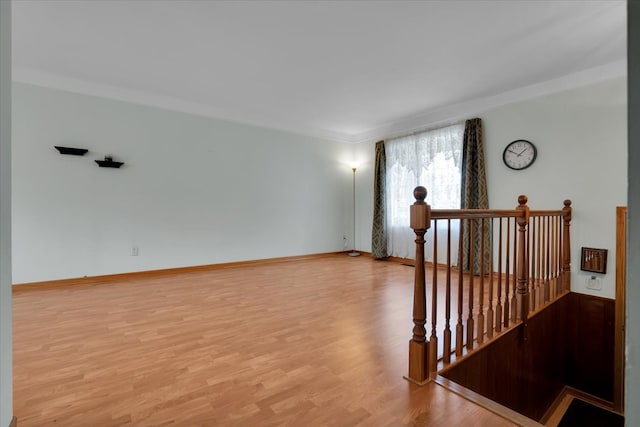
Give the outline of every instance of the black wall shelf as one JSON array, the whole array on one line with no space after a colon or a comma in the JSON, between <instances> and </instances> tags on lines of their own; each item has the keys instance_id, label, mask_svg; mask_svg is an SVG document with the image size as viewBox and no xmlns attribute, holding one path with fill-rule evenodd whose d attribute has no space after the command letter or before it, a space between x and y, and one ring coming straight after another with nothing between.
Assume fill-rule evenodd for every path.
<instances>
[{"instance_id":1,"label":"black wall shelf","mask_svg":"<svg viewBox=\"0 0 640 427\"><path fill-rule=\"evenodd\" d=\"M59 152L61 154L65 155L69 155L82 156L88 152L88 149L77 148L69 147L58 146L54 146Z\"/></svg>"},{"instance_id":2,"label":"black wall shelf","mask_svg":"<svg viewBox=\"0 0 640 427\"><path fill-rule=\"evenodd\" d=\"M124 163L125 162L120 162L112 161L114 160L110 157L105 157L105 159L103 160L95 160L95 162L100 166L98 167L116 168L120 168Z\"/></svg>"}]
</instances>

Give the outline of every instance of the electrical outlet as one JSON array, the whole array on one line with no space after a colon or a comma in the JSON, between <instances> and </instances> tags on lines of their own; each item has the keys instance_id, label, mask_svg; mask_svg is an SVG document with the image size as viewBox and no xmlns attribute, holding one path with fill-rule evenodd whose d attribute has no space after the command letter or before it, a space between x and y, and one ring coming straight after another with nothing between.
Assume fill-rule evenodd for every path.
<instances>
[{"instance_id":1,"label":"electrical outlet","mask_svg":"<svg viewBox=\"0 0 640 427\"><path fill-rule=\"evenodd\" d=\"M347 239L346 235L343 235L343 247L346 249L348 246Z\"/></svg>"},{"instance_id":2,"label":"electrical outlet","mask_svg":"<svg viewBox=\"0 0 640 427\"><path fill-rule=\"evenodd\" d=\"M587 276L589 277L585 277L585 285L587 289L602 291L602 279L595 276Z\"/></svg>"},{"instance_id":3,"label":"electrical outlet","mask_svg":"<svg viewBox=\"0 0 640 427\"><path fill-rule=\"evenodd\" d=\"M139 248L136 246L132 246L131 248L130 255L133 256L138 256L139 254Z\"/></svg>"}]
</instances>

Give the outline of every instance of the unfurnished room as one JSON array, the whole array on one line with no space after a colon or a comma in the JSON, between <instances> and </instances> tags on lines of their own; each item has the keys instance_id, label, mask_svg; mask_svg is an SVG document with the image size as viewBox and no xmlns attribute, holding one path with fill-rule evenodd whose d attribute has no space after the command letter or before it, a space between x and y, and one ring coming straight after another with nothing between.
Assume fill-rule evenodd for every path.
<instances>
[{"instance_id":1,"label":"unfurnished room","mask_svg":"<svg viewBox=\"0 0 640 427\"><path fill-rule=\"evenodd\" d=\"M637 311L640 245L637 240L640 139L640 3L621 0L424 1L0 0L0 427L223 426L640 426L640 342Z\"/></svg>"}]
</instances>

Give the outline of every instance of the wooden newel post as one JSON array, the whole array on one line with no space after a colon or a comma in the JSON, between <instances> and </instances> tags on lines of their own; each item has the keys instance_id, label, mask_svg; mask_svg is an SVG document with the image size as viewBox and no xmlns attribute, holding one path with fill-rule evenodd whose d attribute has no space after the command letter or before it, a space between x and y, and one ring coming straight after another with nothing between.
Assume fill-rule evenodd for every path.
<instances>
[{"instance_id":1,"label":"wooden newel post","mask_svg":"<svg viewBox=\"0 0 640 427\"><path fill-rule=\"evenodd\" d=\"M571 257L570 234L570 226L572 215L571 200L564 200L563 217L563 224L564 224L562 236L563 241L562 244L562 274L563 278L562 281L563 293L571 290Z\"/></svg>"},{"instance_id":2,"label":"wooden newel post","mask_svg":"<svg viewBox=\"0 0 640 427\"><path fill-rule=\"evenodd\" d=\"M529 220L529 209L527 205L528 199L526 195L520 195L518 199L519 206L515 210L522 211L521 215L517 217L518 228L517 243L517 255L516 260L517 264L516 275L517 284L516 288L517 310L516 317L526 323L529 310L528 281L528 265L526 254L526 233Z\"/></svg>"},{"instance_id":3,"label":"wooden newel post","mask_svg":"<svg viewBox=\"0 0 640 427\"><path fill-rule=\"evenodd\" d=\"M415 202L410 209L410 226L416 234L416 250L413 313L413 337L409 344L409 373L407 379L421 385L429 381L429 343L426 339L426 331L425 327L426 319L425 265L424 248L425 241L424 236L430 226L431 218L431 207L424 202L428 191L423 186L417 186L414 191Z\"/></svg>"}]
</instances>

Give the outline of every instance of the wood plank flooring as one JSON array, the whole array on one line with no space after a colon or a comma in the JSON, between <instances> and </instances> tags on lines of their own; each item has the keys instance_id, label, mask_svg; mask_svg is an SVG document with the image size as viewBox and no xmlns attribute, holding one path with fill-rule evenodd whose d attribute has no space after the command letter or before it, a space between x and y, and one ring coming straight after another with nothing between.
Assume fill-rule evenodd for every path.
<instances>
[{"instance_id":1,"label":"wood plank flooring","mask_svg":"<svg viewBox=\"0 0 640 427\"><path fill-rule=\"evenodd\" d=\"M14 407L20 426L286 426L506 426L515 425L432 382L420 388L401 378L407 371L408 346L412 325L411 316L413 269L396 263L338 255L324 258L130 279L121 282L19 291L14 293Z\"/></svg>"}]
</instances>

